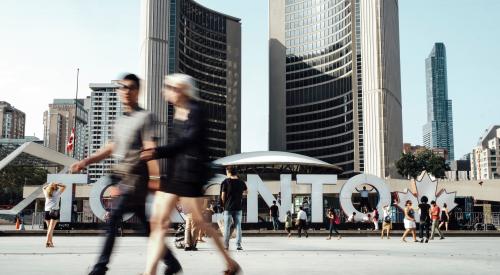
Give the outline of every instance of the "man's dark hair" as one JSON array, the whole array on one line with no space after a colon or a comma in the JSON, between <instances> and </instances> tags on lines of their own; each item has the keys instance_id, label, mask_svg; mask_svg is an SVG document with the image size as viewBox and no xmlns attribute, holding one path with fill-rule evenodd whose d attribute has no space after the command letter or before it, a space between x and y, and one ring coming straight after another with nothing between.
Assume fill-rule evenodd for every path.
<instances>
[{"instance_id":1,"label":"man's dark hair","mask_svg":"<svg viewBox=\"0 0 500 275\"><path fill-rule=\"evenodd\" d=\"M421 199L421 202L426 204L428 202L428 198L425 196L424 195Z\"/></svg>"},{"instance_id":2,"label":"man's dark hair","mask_svg":"<svg viewBox=\"0 0 500 275\"><path fill-rule=\"evenodd\" d=\"M431 201L432 206L433 205L437 203L433 200L434 201Z\"/></svg>"},{"instance_id":3,"label":"man's dark hair","mask_svg":"<svg viewBox=\"0 0 500 275\"><path fill-rule=\"evenodd\" d=\"M276 204L276 202L277 201L273 200L273 204Z\"/></svg>"},{"instance_id":4,"label":"man's dark hair","mask_svg":"<svg viewBox=\"0 0 500 275\"><path fill-rule=\"evenodd\" d=\"M298 208L301 210L303 210L303 207L301 206Z\"/></svg>"},{"instance_id":5,"label":"man's dark hair","mask_svg":"<svg viewBox=\"0 0 500 275\"><path fill-rule=\"evenodd\" d=\"M230 175L235 176L237 174L237 170L236 168L232 166L229 166L226 168Z\"/></svg>"},{"instance_id":6,"label":"man's dark hair","mask_svg":"<svg viewBox=\"0 0 500 275\"><path fill-rule=\"evenodd\" d=\"M140 87L140 80L138 76L137 78L137 75L129 73L127 74L126 74L121 78L124 80L129 80L134 82L134 83L138 90Z\"/></svg>"},{"instance_id":7,"label":"man's dark hair","mask_svg":"<svg viewBox=\"0 0 500 275\"><path fill-rule=\"evenodd\" d=\"M356 215L356 212L351 213L354 215Z\"/></svg>"},{"instance_id":8,"label":"man's dark hair","mask_svg":"<svg viewBox=\"0 0 500 275\"><path fill-rule=\"evenodd\" d=\"M363 186L363 190L366 190L366 186Z\"/></svg>"},{"instance_id":9,"label":"man's dark hair","mask_svg":"<svg viewBox=\"0 0 500 275\"><path fill-rule=\"evenodd\" d=\"M447 204L445 203L443 205L445 209L447 206Z\"/></svg>"}]
</instances>

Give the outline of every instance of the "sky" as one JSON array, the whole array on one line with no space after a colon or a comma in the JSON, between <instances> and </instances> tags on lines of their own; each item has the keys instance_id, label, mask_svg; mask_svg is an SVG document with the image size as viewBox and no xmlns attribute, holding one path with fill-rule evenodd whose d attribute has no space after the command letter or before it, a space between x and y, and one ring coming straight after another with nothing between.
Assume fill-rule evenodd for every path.
<instances>
[{"instance_id":1,"label":"sky","mask_svg":"<svg viewBox=\"0 0 500 275\"><path fill-rule=\"evenodd\" d=\"M2 86L0 100L7 101L26 113L26 135L43 136L43 113L54 98L74 98L76 87L76 69L80 67L79 98L90 94L89 83L103 83L117 78L124 72L139 72L140 0L134 0L53 0L49 1L27 0L3 0L0 4L0 82ZM401 73L403 106L404 143L422 144L422 127L426 121L425 60L435 42L444 42L447 52L449 98L453 100L455 148L455 157L459 158L470 151L486 128L493 124L500 124L498 109L500 93L496 80L500 75L500 55L497 54L500 46L500 0L479 0L472 3L468 0L399 0ZM201 5L240 18L242 25L242 151L268 150L268 0L249 1L241 0L198 0Z\"/></svg>"}]
</instances>

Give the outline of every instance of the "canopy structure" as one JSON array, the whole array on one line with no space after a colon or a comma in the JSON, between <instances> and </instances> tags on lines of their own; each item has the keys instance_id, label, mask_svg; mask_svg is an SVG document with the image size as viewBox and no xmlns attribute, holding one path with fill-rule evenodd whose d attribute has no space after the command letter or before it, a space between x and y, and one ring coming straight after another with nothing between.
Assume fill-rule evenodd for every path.
<instances>
[{"instance_id":1,"label":"canopy structure","mask_svg":"<svg viewBox=\"0 0 500 275\"><path fill-rule=\"evenodd\" d=\"M56 166L68 167L77 160L68 156L41 145L34 142L27 142L21 145L14 143L1 143L0 144L0 171L8 165L23 166L27 166L31 167L35 166L42 167L58 167Z\"/></svg>"},{"instance_id":2,"label":"canopy structure","mask_svg":"<svg viewBox=\"0 0 500 275\"><path fill-rule=\"evenodd\" d=\"M298 174L302 173L306 174L339 174L343 172L342 168L314 158L298 154L286 152L274 151L257 151L238 154L222 158L214 161L214 164L227 167L232 166L237 168L239 173L245 174L254 173L262 175L265 174L278 174L283 173Z\"/></svg>"},{"instance_id":3,"label":"canopy structure","mask_svg":"<svg viewBox=\"0 0 500 275\"><path fill-rule=\"evenodd\" d=\"M77 161L77 160L39 144L34 142L27 142L21 145L14 142L0 142L0 171L8 165L38 167L65 167L60 173L64 173L70 165ZM8 210L0 210L0 214L15 215L30 204L42 191L42 186L40 186L35 190L26 198L13 208Z\"/></svg>"}]
</instances>

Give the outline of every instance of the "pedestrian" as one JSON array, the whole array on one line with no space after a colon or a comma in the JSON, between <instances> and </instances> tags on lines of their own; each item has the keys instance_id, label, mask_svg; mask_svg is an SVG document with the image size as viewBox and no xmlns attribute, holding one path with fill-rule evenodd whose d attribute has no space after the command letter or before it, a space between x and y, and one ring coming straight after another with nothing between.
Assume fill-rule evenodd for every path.
<instances>
[{"instance_id":1,"label":"pedestrian","mask_svg":"<svg viewBox=\"0 0 500 275\"><path fill-rule=\"evenodd\" d=\"M224 246L227 251L229 248L229 243L231 236L231 222L233 223L236 231L236 242L237 250L243 250L241 243L242 241L242 231L241 227L242 215L242 202L244 194L246 193L247 187L244 181L238 178L236 167L227 167L226 172L227 177L221 185L221 194L224 211Z\"/></svg>"},{"instance_id":2,"label":"pedestrian","mask_svg":"<svg viewBox=\"0 0 500 275\"><path fill-rule=\"evenodd\" d=\"M379 214L377 209L375 208L372 213L373 217L374 230L379 230Z\"/></svg>"},{"instance_id":3,"label":"pedestrian","mask_svg":"<svg viewBox=\"0 0 500 275\"><path fill-rule=\"evenodd\" d=\"M401 239L402 242L407 242L405 238L406 238L407 234L411 232L413 237L414 242L417 242L416 235L416 230L415 213L412 207L412 202L409 200L407 200L405 205L404 214L404 223L405 231Z\"/></svg>"},{"instance_id":4,"label":"pedestrian","mask_svg":"<svg viewBox=\"0 0 500 275\"><path fill-rule=\"evenodd\" d=\"M366 228L366 230L373 230L372 226L373 220L371 214L369 214L365 215L362 219L362 221L364 225Z\"/></svg>"},{"instance_id":5,"label":"pedestrian","mask_svg":"<svg viewBox=\"0 0 500 275\"><path fill-rule=\"evenodd\" d=\"M347 222L350 223L355 223L355 220L356 212L354 212L348 217Z\"/></svg>"},{"instance_id":6,"label":"pedestrian","mask_svg":"<svg viewBox=\"0 0 500 275\"><path fill-rule=\"evenodd\" d=\"M47 226L46 245L47 248L54 247L53 240L53 234L60 217L59 206L59 202L60 198L66 187L64 185L56 183L51 183L43 187L43 191L45 199L44 215L44 219Z\"/></svg>"},{"instance_id":7,"label":"pedestrian","mask_svg":"<svg viewBox=\"0 0 500 275\"><path fill-rule=\"evenodd\" d=\"M421 199L421 203L419 204L420 216L419 234L420 242L423 243L424 241L424 229L425 231L425 243L429 243L428 242L430 235L429 230L431 217L430 214L430 206L428 203L428 198L424 195Z\"/></svg>"},{"instance_id":8,"label":"pedestrian","mask_svg":"<svg viewBox=\"0 0 500 275\"><path fill-rule=\"evenodd\" d=\"M443 204L443 209L441 213L441 218L439 226L440 230L442 226L445 225L445 230L448 231L448 224L450 219L449 214L448 208L446 203Z\"/></svg>"},{"instance_id":9,"label":"pedestrian","mask_svg":"<svg viewBox=\"0 0 500 275\"><path fill-rule=\"evenodd\" d=\"M288 238L292 237L291 236L292 224L292 216L290 211L287 211L286 213L285 230L286 230L288 234Z\"/></svg>"},{"instance_id":10,"label":"pedestrian","mask_svg":"<svg viewBox=\"0 0 500 275\"><path fill-rule=\"evenodd\" d=\"M390 231L392 228L392 221L390 209L391 206L385 205L383 208L383 221L381 235L381 239L385 238L384 237L384 230L386 233L387 239L390 239Z\"/></svg>"},{"instance_id":11,"label":"pedestrian","mask_svg":"<svg viewBox=\"0 0 500 275\"><path fill-rule=\"evenodd\" d=\"M273 200L273 205L271 206L269 211L270 217L272 221L273 227L273 231L275 231L279 229L279 208L276 204L276 202L277 201Z\"/></svg>"},{"instance_id":12,"label":"pedestrian","mask_svg":"<svg viewBox=\"0 0 500 275\"><path fill-rule=\"evenodd\" d=\"M196 246L197 244L197 235L196 237L197 228L194 222L192 213L190 212L188 208L184 207L182 210L184 214L185 224L186 224L185 228L184 243L184 250L187 251L196 251L198 250Z\"/></svg>"},{"instance_id":13,"label":"pedestrian","mask_svg":"<svg viewBox=\"0 0 500 275\"><path fill-rule=\"evenodd\" d=\"M118 230L124 213L133 212L144 225L147 233L151 230L145 214L145 204L148 191L148 183L153 183L150 179L159 178L159 166L157 161L144 161L140 159L141 149L155 148L154 119L152 114L138 106L138 100L140 85L140 79L135 74L126 74L118 83L118 93L125 113L115 121L113 129L113 138L97 152L71 166L71 171L75 173L82 170L90 164L99 162L111 156L118 162L113 166L111 178L112 182L118 185L120 195L110 211L104 243L97 262L90 273L92 275L101 275L106 273ZM167 267L168 274L174 274L182 269L180 264L169 250L164 255L164 260Z\"/></svg>"},{"instance_id":14,"label":"pedestrian","mask_svg":"<svg viewBox=\"0 0 500 275\"><path fill-rule=\"evenodd\" d=\"M302 206L299 207L299 211L297 214L296 224L297 226L298 236L300 239L302 235L302 231L304 231L306 238L308 238L307 225L307 214Z\"/></svg>"},{"instance_id":15,"label":"pedestrian","mask_svg":"<svg viewBox=\"0 0 500 275\"><path fill-rule=\"evenodd\" d=\"M188 207L192 213L194 223L201 227L214 242L217 249L224 258L227 269L224 273L229 275L240 273L241 269L237 263L231 258L225 249L216 229L203 221L202 208L202 197L204 193L203 186L208 182L210 175L208 154L207 125L206 116L199 100L193 77L183 74L172 74L165 77L163 94L166 100L173 105L174 109L172 127L169 131L169 143L165 146L144 150L141 154L141 159L148 161L152 159L167 158L167 179L160 178L160 190L156 192L151 215L151 232L148 247L148 255L144 275L156 275L158 262L161 256L167 251L164 238L167 232L171 214L175 209L176 205L179 201L183 206ZM165 272L165 274L174 274L178 272Z\"/></svg>"},{"instance_id":16,"label":"pedestrian","mask_svg":"<svg viewBox=\"0 0 500 275\"><path fill-rule=\"evenodd\" d=\"M342 239L341 238L341 236L339 232L337 231L336 224L338 221L337 216L334 210L335 209L328 209L327 217L329 221L329 235L327 239L328 240L330 240L332 236L332 233L334 230L338 237L338 240Z\"/></svg>"},{"instance_id":17,"label":"pedestrian","mask_svg":"<svg viewBox=\"0 0 500 275\"><path fill-rule=\"evenodd\" d=\"M433 240L436 230L440 237L440 239L444 239L444 237L440 229L439 228L439 224L440 208L436 203L435 201L431 201L431 210L430 208L431 213L431 217L432 221L431 230L430 240Z\"/></svg>"},{"instance_id":18,"label":"pedestrian","mask_svg":"<svg viewBox=\"0 0 500 275\"><path fill-rule=\"evenodd\" d=\"M367 211L362 213L366 213L370 207L369 200L369 192L371 192L374 188L370 189L372 190L367 190L366 186L363 186L362 190L355 188L355 190L359 192L361 197L360 206L360 208L362 211L365 206L365 211Z\"/></svg>"}]
</instances>

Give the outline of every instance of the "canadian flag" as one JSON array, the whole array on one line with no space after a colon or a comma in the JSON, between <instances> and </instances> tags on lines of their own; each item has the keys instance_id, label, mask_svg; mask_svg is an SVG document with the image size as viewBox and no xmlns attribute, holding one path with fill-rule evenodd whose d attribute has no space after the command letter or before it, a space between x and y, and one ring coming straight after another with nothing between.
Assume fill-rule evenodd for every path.
<instances>
[{"instance_id":1,"label":"canadian flag","mask_svg":"<svg viewBox=\"0 0 500 275\"><path fill-rule=\"evenodd\" d=\"M68 140L68 142L66 146L66 150L68 153L72 151L73 151L75 136L75 129L73 126L71 134Z\"/></svg>"}]
</instances>

